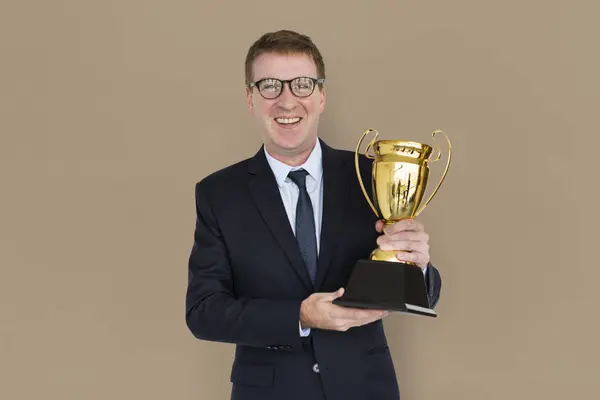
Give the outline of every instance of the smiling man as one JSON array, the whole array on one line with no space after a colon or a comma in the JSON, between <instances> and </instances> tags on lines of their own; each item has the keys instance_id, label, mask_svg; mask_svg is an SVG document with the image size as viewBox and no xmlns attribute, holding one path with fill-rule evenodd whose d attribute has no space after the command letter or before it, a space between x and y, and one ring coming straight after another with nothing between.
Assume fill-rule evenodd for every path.
<instances>
[{"instance_id":1,"label":"smiling man","mask_svg":"<svg viewBox=\"0 0 600 400\"><path fill-rule=\"evenodd\" d=\"M332 400L399 399L399 388L382 321L387 314L385 310L352 309L335 305L331 302L342 295L352 268L357 260L367 258L375 246L397 251L398 260L414 262L423 269L431 304L434 308L440 296L441 280L439 271L430 263L428 237L421 222L414 220L401 221L382 231L383 223L377 220L361 192L356 175L353 152L331 148L318 135L319 118L326 106L325 67L321 53L309 37L292 31L284 30L263 34L249 49L245 65L247 106L259 125L264 145L252 157L213 173L196 184L196 228L188 266L189 278L186 299L186 322L194 336L203 340L236 344L235 355L230 377L233 384L231 398L235 400ZM370 188L371 160L361 156L360 167L364 182Z\"/></svg>"}]
</instances>

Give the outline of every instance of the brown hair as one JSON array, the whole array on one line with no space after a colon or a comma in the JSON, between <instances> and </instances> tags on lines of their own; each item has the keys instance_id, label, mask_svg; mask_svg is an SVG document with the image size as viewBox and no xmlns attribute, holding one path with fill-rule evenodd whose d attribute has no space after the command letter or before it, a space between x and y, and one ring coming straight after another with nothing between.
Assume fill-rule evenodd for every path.
<instances>
[{"instance_id":1,"label":"brown hair","mask_svg":"<svg viewBox=\"0 0 600 400\"><path fill-rule=\"evenodd\" d=\"M311 57L316 65L318 78L325 78L325 67L322 55L319 50L310 37L290 30L280 30L278 31L265 33L252 44L247 53L245 64L245 82L247 86L253 81L253 63L257 57L261 54L270 52L284 55L291 54L305 54Z\"/></svg>"}]
</instances>

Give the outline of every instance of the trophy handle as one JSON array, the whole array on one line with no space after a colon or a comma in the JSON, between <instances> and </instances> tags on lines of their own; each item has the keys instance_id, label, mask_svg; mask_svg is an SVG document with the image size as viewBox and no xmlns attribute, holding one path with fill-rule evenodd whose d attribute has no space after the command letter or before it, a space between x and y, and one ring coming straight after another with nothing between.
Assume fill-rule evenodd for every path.
<instances>
[{"instance_id":1,"label":"trophy handle","mask_svg":"<svg viewBox=\"0 0 600 400\"><path fill-rule=\"evenodd\" d=\"M368 145L365 151L365 156L370 159L376 158L367 154L367 153L374 143L378 136L378 132L373 129L369 129L364 132L359 141L355 151L355 165L357 177L364 196L373 211L378 218L379 214L373 204L367 193L362 179L360 173L358 154L361 145L366 135L371 132L375 132L375 136L371 142Z\"/></svg>"},{"instance_id":2,"label":"trophy handle","mask_svg":"<svg viewBox=\"0 0 600 400\"><path fill-rule=\"evenodd\" d=\"M441 155L441 151L436 139L435 138L436 133L442 133L445 137L448 144L448 157L445 169L440 181L429 198L419 209L414 215L414 217L418 216L433 198L442 184L445 178L449 168L451 161L452 152L451 148L451 144L447 134L440 130L435 130L432 134L433 139L436 144L437 156L434 160L431 161L432 163L439 160Z\"/></svg>"}]
</instances>

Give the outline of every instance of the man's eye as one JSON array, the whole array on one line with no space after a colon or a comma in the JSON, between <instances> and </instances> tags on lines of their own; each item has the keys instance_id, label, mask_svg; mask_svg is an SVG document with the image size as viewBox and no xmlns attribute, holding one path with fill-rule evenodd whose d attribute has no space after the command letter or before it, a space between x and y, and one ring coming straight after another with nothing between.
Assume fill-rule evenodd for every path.
<instances>
[{"instance_id":1,"label":"man's eye","mask_svg":"<svg viewBox=\"0 0 600 400\"><path fill-rule=\"evenodd\" d=\"M264 81L261 85L261 90L269 90L267 91L274 90L278 90L279 88L279 83L276 81Z\"/></svg>"}]
</instances>

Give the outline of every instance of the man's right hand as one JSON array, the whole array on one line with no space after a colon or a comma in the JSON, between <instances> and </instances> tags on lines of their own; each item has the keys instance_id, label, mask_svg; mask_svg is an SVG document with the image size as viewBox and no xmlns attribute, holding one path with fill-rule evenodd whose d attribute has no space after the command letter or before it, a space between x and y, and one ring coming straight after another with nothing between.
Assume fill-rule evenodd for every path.
<instances>
[{"instance_id":1,"label":"man's right hand","mask_svg":"<svg viewBox=\"0 0 600 400\"><path fill-rule=\"evenodd\" d=\"M342 296L345 290L342 287L335 292L331 293L315 293L310 296L301 303L300 312L300 321L302 329L313 328L341 331L346 331L351 328L367 324L378 320L388 315L388 311L382 310L362 309L345 307L332 304L333 300Z\"/></svg>"}]
</instances>

